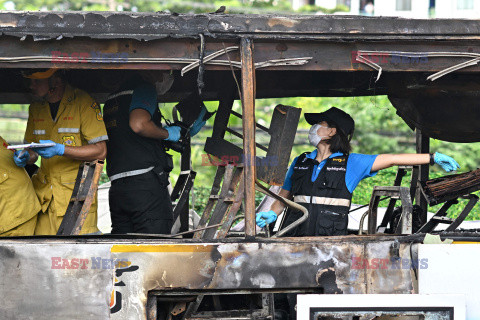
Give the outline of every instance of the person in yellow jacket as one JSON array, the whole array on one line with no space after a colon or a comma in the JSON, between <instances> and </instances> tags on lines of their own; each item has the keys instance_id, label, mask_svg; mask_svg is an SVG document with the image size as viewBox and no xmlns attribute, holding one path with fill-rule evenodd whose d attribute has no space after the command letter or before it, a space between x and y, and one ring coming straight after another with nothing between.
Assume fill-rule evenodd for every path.
<instances>
[{"instance_id":1,"label":"person in yellow jacket","mask_svg":"<svg viewBox=\"0 0 480 320\"><path fill-rule=\"evenodd\" d=\"M74 88L67 84L64 73L56 69L49 69L44 71L34 71L23 76L30 79L30 88L34 96L39 97L40 101L33 102L29 108L29 116L25 136L25 142L55 142L54 146L42 148L30 149L22 155L17 150L14 159L18 166L35 163L39 154L42 158L39 170L32 178L33 184L41 205L42 211L39 215L34 235L54 235L58 230L69 203L80 164L85 161L102 160L106 158L106 143L108 139L100 107L90 95L80 89ZM97 200L95 199L84 223L81 234L98 233L97 222Z\"/></svg>"},{"instance_id":2,"label":"person in yellow jacket","mask_svg":"<svg viewBox=\"0 0 480 320\"><path fill-rule=\"evenodd\" d=\"M15 236L33 236L37 220L37 216L41 208L33 187L32 182L25 169L16 166L13 157L14 155L13 150L7 150L8 144L0 135L0 237Z\"/></svg>"}]
</instances>

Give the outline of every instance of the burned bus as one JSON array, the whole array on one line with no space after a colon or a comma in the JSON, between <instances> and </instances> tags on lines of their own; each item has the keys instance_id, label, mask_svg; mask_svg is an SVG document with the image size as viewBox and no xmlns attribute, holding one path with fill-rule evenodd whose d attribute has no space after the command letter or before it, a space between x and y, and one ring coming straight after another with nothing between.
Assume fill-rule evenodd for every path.
<instances>
[{"instance_id":1,"label":"burned bus","mask_svg":"<svg viewBox=\"0 0 480 320\"><path fill-rule=\"evenodd\" d=\"M58 236L0 238L0 290L2 294L1 319L111 318L116 319L274 319L275 313L274 295L284 293L298 294L297 319L408 317L412 319L463 319L480 317L479 277L475 272L480 250L478 232L456 230L479 198L471 193L480 189L476 171L431 181L427 165L413 167L411 188L395 185L374 187L365 225L345 236L323 237L283 237L284 232L257 234L255 226L255 190L278 200L303 213L299 223L309 214L305 208L270 191L270 186L281 186L287 170L301 110L291 106L277 105L268 128L255 122L255 99L289 97L338 97L387 95L398 114L416 134L418 153L429 153L429 138L461 143L480 142L480 112L478 75L480 22L475 20L415 20L386 17L253 15L85 12L0 12L0 60L1 104L29 103L29 96L20 73L24 69L65 68L72 84L92 94L102 104L110 92L109 81L119 74L148 70L169 71L175 79L172 88L158 99L165 102L179 102L197 91L203 101L219 101L212 133L204 142L204 152L218 158L234 156L237 161L218 167L199 225L193 231L188 229L188 195L195 180L188 144L182 154L181 174L171 195L180 229L175 235L147 235L143 234L78 236L85 210L95 193L101 163L86 163L80 170L72 199L70 218ZM379 197L390 197L389 210L401 201L402 212L389 235L376 216ZM422 213L420 229L412 229L412 202L413 198L423 208L444 202L442 209L430 220ZM445 218L447 209L463 196L470 201L456 220ZM240 232L230 230L244 204L245 230ZM241 118L243 132L238 133L227 126L230 117ZM268 145L256 143L255 130L264 130L270 137ZM238 146L224 138L228 131L243 140ZM357 261L397 262L385 268ZM424 240L428 233L438 234L437 245ZM241 100L242 114L231 110L235 100ZM449 224L445 232L434 231L439 222ZM428 264L399 263L427 260ZM275 163L261 160L275 157Z\"/></svg>"}]
</instances>

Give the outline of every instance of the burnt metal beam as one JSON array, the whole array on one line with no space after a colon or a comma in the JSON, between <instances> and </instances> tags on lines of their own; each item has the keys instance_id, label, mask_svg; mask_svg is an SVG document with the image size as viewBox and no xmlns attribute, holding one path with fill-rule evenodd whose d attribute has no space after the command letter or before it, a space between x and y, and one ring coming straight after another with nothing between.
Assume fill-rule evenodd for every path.
<instances>
[{"instance_id":1,"label":"burnt metal beam","mask_svg":"<svg viewBox=\"0 0 480 320\"><path fill-rule=\"evenodd\" d=\"M348 16L285 15L201 14L138 13L130 12L75 12L69 11L57 12L0 12L0 33L17 37L31 36L36 40L58 39L60 35L66 37L87 37L100 39L123 38L141 40L151 40L169 37L176 38L197 38L200 33L210 37L225 38L234 38L240 35L248 36L253 39L271 38L286 39L347 39L351 40L368 39L409 39L428 38L433 40L458 39L477 39L480 32L480 24L479 20L453 19L408 19L393 17L370 17Z\"/></svg>"},{"instance_id":2,"label":"burnt metal beam","mask_svg":"<svg viewBox=\"0 0 480 320\"><path fill-rule=\"evenodd\" d=\"M184 232L189 230L189 223L190 191L193 186L193 179L195 178L196 172L192 172L192 179L189 179L189 183L185 185L185 188L182 193L182 196L179 200L177 206L180 205L182 206L179 208L180 220L180 224L181 224L179 232ZM182 152L181 157L181 172L191 171L191 142L188 136L188 141L184 151ZM186 193L185 196L183 193Z\"/></svg>"},{"instance_id":3,"label":"burnt metal beam","mask_svg":"<svg viewBox=\"0 0 480 320\"><path fill-rule=\"evenodd\" d=\"M178 231L180 234L189 230L189 200L191 188L193 187L196 172L191 170L190 166L187 166L185 171L183 166L186 162L184 162L185 152L182 155L182 170L171 193L171 200L177 202L173 210L173 219L174 223L180 216L180 227ZM188 158L188 164L190 163L190 158ZM190 151L190 148L186 149Z\"/></svg>"},{"instance_id":4,"label":"burnt metal beam","mask_svg":"<svg viewBox=\"0 0 480 320\"><path fill-rule=\"evenodd\" d=\"M244 179L245 201L245 235L246 239L251 239L255 237L256 230L255 219L255 191L256 169L255 162L256 158L255 137L255 73L253 51L253 43L251 39L246 38L241 38L242 82L242 92L243 138Z\"/></svg>"},{"instance_id":5,"label":"burnt metal beam","mask_svg":"<svg viewBox=\"0 0 480 320\"><path fill-rule=\"evenodd\" d=\"M389 96L391 103L397 110L397 114L413 129L417 128L426 139L431 138L454 142L475 142L480 140L480 131L478 130L480 115L480 91L470 92L457 92L438 90L434 88L428 89L424 88L417 91L404 92L401 97L395 96ZM416 151L427 154L429 150L427 142L421 142L422 138L417 136L417 143L422 143L423 147Z\"/></svg>"},{"instance_id":6,"label":"burnt metal beam","mask_svg":"<svg viewBox=\"0 0 480 320\"><path fill-rule=\"evenodd\" d=\"M219 105L216 113L215 118L212 134L212 138L217 139L223 139L225 135L225 131L228 125L230 115L233 105L235 97L235 93L237 89L233 80L231 77L229 77L230 81L228 81L219 93Z\"/></svg>"},{"instance_id":7,"label":"burnt metal beam","mask_svg":"<svg viewBox=\"0 0 480 320\"><path fill-rule=\"evenodd\" d=\"M431 74L473 58L460 56L438 57L428 53L450 52L457 54L480 54L478 47L480 39L467 39L436 41L434 47L428 38L421 38L398 41L379 41L382 39L368 39L364 36L354 41L345 42L334 38L316 41L306 41L302 38L290 39L267 38L255 40L255 63L258 70L269 70L336 71L371 71L377 73L373 68L358 60L357 53L361 51L376 52L366 55L367 59L376 63L382 68L382 72L423 72ZM199 50L194 40L187 39L163 38L146 42L123 38L110 39L66 38L55 41L34 41L28 38L23 41L10 37L0 36L0 68L46 68L53 67L65 69L76 69L175 70L179 70L199 60ZM234 39L219 39L206 37L205 56L218 52L222 53L212 60L205 62L205 70L239 70L240 64L239 49L224 54L225 48L236 47L239 35ZM309 62L295 65L287 63L279 64L274 61L304 57ZM456 75L480 72L480 66L477 65L455 71ZM391 52L399 52L423 53L425 57L419 58L400 57ZM261 64L270 61L268 65Z\"/></svg>"},{"instance_id":8,"label":"burnt metal beam","mask_svg":"<svg viewBox=\"0 0 480 320\"><path fill-rule=\"evenodd\" d=\"M416 193L415 198L415 203L421 207L422 211L421 216L419 217L422 225L427 222L427 217L428 205L427 201L425 197L421 191L419 185L429 179L429 165L427 164L425 165L420 165L419 167L417 185ZM426 153L430 153L430 138L421 131L417 129L416 132L416 149L417 153L421 154Z\"/></svg>"}]
</instances>

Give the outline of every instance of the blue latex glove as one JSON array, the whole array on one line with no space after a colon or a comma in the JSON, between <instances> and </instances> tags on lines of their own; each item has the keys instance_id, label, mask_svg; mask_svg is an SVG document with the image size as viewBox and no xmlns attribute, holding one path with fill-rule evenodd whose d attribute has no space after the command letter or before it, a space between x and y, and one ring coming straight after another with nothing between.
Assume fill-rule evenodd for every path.
<instances>
[{"instance_id":1,"label":"blue latex glove","mask_svg":"<svg viewBox=\"0 0 480 320\"><path fill-rule=\"evenodd\" d=\"M190 129L190 136L192 137L196 135L206 123L206 121L202 119L206 116L207 110L205 106L202 106L202 108L199 115L195 121L192 125Z\"/></svg>"},{"instance_id":2,"label":"blue latex glove","mask_svg":"<svg viewBox=\"0 0 480 320\"><path fill-rule=\"evenodd\" d=\"M163 128L169 133L169 136L165 139L163 140L169 141L176 142L180 139L181 133L180 135L181 129L179 126L167 126Z\"/></svg>"},{"instance_id":3,"label":"blue latex glove","mask_svg":"<svg viewBox=\"0 0 480 320\"><path fill-rule=\"evenodd\" d=\"M442 167L446 172L455 171L460 168L459 164L451 157L448 156L438 152L435 152L434 157L434 162Z\"/></svg>"},{"instance_id":4,"label":"blue latex glove","mask_svg":"<svg viewBox=\"0 0 480 320\"><path fill-rule=\"evenodd\" d=\"M41 157L46 158L51 158L55 156L61 156L64 154L65 146L62 144L56 143L53 141L49 140L40 140L40 143L55 143L55 144L56 145L50 147L36 148L35 150Z\"/></svg>"},{"instance_id":5,"label":"blue latex glove","mask_svg":"<svg viewBox=\"0 0 480 320\"><path fill-rule=\"evenodd\" d=\"M14 152L14 157L13 157L15 164L19 167L25 167L30 157L29 156L29 152L26 150L23 151L17 150ZM20 153L24 152L23 153L23 154Z\"/></svg>"},{"instance_id":6,"label":"blue latex glove","mask_svg":"<svg viewBox=\"0 0 480 320\"><path fill-rule=\"evenodd\" d=\"M277 214L272 210L271 210L267 212L261 212L257 213L256 218L256 223L259 227L263 228L268 224L272 223L272 222L276 221L277 217Z\"/></svg>"}]
</instances>

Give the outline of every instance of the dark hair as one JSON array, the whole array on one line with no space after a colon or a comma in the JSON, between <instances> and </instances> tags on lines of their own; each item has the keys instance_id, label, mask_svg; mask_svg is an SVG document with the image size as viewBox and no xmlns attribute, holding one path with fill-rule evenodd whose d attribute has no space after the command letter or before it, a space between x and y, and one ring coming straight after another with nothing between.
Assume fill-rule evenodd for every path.
<instances>
[{"instance_id":1,"label":"dark hair","mask_svg":"<svg viewBox=\"0 0 480 320\"><path fill-rule=\"evenodd\" d=\"M337 127L339 126L333 122L327 122L330 128L336 128L336 134L328 140L327 141L327 142L330 146L330 152L334 153L336 152L340 152L344 154L344 155L348 155L351 151L351 147L350 140L341 128Z\"/></svg>"}]
</instances>

